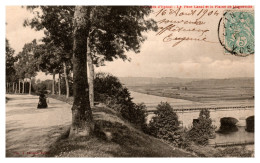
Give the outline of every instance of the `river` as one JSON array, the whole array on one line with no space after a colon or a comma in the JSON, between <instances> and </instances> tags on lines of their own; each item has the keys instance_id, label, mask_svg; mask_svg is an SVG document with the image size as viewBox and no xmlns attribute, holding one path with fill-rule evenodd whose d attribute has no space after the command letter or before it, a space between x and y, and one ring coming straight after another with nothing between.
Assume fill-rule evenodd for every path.
<instances>
[{"instance_id":1,"label":"river","mask_svg":"<svg viewBox=\"0 0 260 163\"><path fill-rule=\"evenodd\" d=\"M178 106L182 106L198 104L200 103L196 102L195 102L187 100L182 99L178 99L163 97L153 95L143 94L145 93L140 93L132 91L130 91L132 98L133 96L133 101L136 103L145 103L146 107L147 105L148 111L149 109L153 109L161 102L167 102L171 105Z\"/></svg>"},{"instance_id":2,"label":"river","mask_svg":"<svg viewBox=\"0 0 260 163\"><path fill-rule=\"evenodd\" d=\"M216 137L215 138L210 140L211 145L212 144L218 143L235 142L246 142L244 141L250 142L254 141L254 133L250 133L245 131L246 126L245 119L249 116L254 115L254 109L250 108L252 109L237 109L239 110L226 109L214 111L211 111L210 114L213 121L213 125L217 126L217 131L220 126L220 118L225 117L234 117L238 119L240 121L237 123L238 129L238 131L226 134L224 134L216 133ZM200 103L187 100L170 98L151 95L135 92L131 91L131 96L133 97L133 101L136 103L143 103L147 106L147 110L154 110L159 103L162 102L167 102L174 108L182 108L182 106L191 107L191 108L195 106L200 106L204 105L206 107L210 107L216 104L210 104L207 106L208 104L203 104ZM197 119L199 115L199 111L188 111L186 112L177 112L180 121L182 126L187 128L191 127L193 119ZM153 114L149 114L147 120L149 123L150 119L155 115Z\"/></svg>"}]
</instances>

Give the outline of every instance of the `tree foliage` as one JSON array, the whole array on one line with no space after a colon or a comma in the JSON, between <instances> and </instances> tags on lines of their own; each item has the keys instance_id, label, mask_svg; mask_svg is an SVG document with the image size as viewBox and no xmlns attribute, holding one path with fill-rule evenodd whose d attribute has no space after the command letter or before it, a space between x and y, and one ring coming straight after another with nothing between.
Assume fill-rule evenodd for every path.
<instances>
[{"instance_id":1,"label":"tree foliage","mask_svg":"<svg viewBox=\"0 0 260 163\"><path fill-rule=\"evenodd\" d=\"M207 109L202 109L200 112L198 120L198 122L195 122L192 127L188 132L187 135L188 139L198 144L202 145L206 145L208 142L209 138L213 137L215 132L215 126L212 125L212 120L210 117L210 111Z\"/></svg>"},{"instance_id":2,"label":"tree foliage","mask_svg":"<svg viewBox=\"0 0 260 163\"><path fill-rule=\"evenodd\" d=\"M44 30L46 36L43 40L43 42L48 42L50 38L53 42L57 47L58 47L62 48L65 52L70 53L71 58L72 56L73 40L72 34L73 30L73 25L72 21L73 21L74 10L75 6L27 6L27 9L31 11L35 16L32 20L27 20L24 22L24 26L29 26L34 29L38 31L40 30Z\"/></svg>"},{"instance_id":3,"label":"tree foliage","mask_svg":"<svg viewBox=\"0 0 260 163\"><path fill-rule=\"evenodd\" d=\"M73 88L74 102L72 108L72 112L73 120L71 130L74 134L72 135L79 135L78 131L83 131L86 133L91 133L84 129L91 128L92 116L90 105L89 95L85 93L89 90L86 71L87 67L86 62L86 55L91 56L92 62L96 63L101 59L102 60L113 61L114 58L121 58L126 61L127 57L125 52L129 51L140 52L141 43L144 42L145 38L143 32L157 29L156 23L151 19L146 21L146 17L151 13L151 8L132 6L50 6L29 6L28 9L35 13L35 17L32 19L25 22L24 25L28 25L37 30L45 30L46 36L52 40L56 47L60 47L64 52L73 53ZM123 89L123 93L127 94L127 91Z\"/></svg>"},{"instance_id":4,"label":"tree foliage","mask_svg":"<svg viewBox=\"0 0 260 163\"><path fill-rule=\"evenodd\" d=\"M46 42L43 44L38 45L36 48L34 56L37 61L37 65L39 69L40 70L46 73L52 73L50 74L57 73L63 70L62 65L62 60L61 56L62 50L54 45L49 39L49 42Z\"/></svg>"},{"instance_id":5,"label":"tree foliage","mask_svg":"<svg viewBox=\"0 0 260 163\"><path fill-rule=\"evenodd\" d=\"M34 40L30 43L26 43L23 48L21 52L19 52L17 58L18 56L18 61L16 65L16 66L17 72L16 70L18 77L19 75L19 79L30 78L36 76L38 68L37 67L37 60L34 56L35 51L37 44L36 40Z\"/></svg>"},{"instance_id":6,"label":"tree foliage","mask_svg":"<svg viewBox=\"0 0 260 163\"><path fill-rule=\"evenodd\" d=\"M150 8L138 6L90 6L90 13L89 40L90 40L89 47L95 63L99 62L101 57L102 60L113 61L113 59L120 58L124 60L128 59L125 53L130 50L139 54L141 45L145 40L143 33L152 30L157 30L156 22L152 19L147 19L147 17L151 12ZM35 17L33 19L25 21L24 26L30 26L37 30L45 30L48 36L54 43L58 47L60 47L72 57L73 37L73 24L74 6L30 6L26 8L35 13Z\"/></svg>"},{"instance_id":7,"label":"tree foliage","mask_svg":"<svg viewBox=\"0 0 260 163\"><path fill-rule=\"evenodd\" d=\"M14 56L15 51L13 51L15 50L11 48L8 40L6 38L6 50L5 48L6 52L6 81L9 82L14 82L16 77L15 73L16 73L15 69L14 64L17 60L17 57Z\"/></svg>"},{"instance_id":8,"label":"tree foliage","mask_svg":"<svg viewBox=\"0 0 260 163\"><path fill-rule=\"evenodd\" d=\"M95 97L98 101L103 102L113 109L117 111L123 118L134 124L135 124L140 127L143 127L145 123L146 119L146 106L143 104L135 104L132 100L130 93L128 89L122 85L118 78L110 74L106 73L97 73L96 75L94 89L95 94L94 92Z\"/></svg>"},{"instance_id":9,"label":"tree foliage","mask_svg":"<svg viewBox=\"0 0 260 163\"><path fill-rule=\"evenodd\" d=\"M148 125L148 131L147 129L148 134L149 134L155 137L163 139L169 141L173 142L176 139L180 137L178 133L177 135L177 130L179 129L179 125L178 116L173 110L169 103L165 102L161 102L156 108L156 111L154 112L155 116L154 115Z\"/></svg>"}]
</instances>

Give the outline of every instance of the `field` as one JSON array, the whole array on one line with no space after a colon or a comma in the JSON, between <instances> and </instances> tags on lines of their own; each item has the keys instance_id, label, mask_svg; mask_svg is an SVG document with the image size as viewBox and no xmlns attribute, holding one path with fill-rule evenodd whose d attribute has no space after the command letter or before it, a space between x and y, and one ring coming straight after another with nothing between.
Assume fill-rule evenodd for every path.
<instances>
[{"instance_id":1,"label":"field","mask_svg":"<svg viewBox=\"0 0 260 163\"><path fill-rule=\"evenodd\" d=\"M121 82L123 82L127 88L128 88L132 91L153 95L165 97L169 97L173 98L189 100L191 101L205 103L210 103L218 101L231 102L247 102L254 103L254 78L241 78L219 79L190 79L168 78L132 78L120 78Z\"/></svg>"}]
</instances>

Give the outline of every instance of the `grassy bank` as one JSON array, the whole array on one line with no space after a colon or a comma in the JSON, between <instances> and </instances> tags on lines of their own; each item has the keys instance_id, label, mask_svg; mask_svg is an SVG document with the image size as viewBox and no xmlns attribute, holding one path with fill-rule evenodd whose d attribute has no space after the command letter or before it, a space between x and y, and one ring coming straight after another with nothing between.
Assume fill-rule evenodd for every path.
<instances>
[{"instance_id":1,"label":"grassy bank","mask_svg":"<svg viewBox=\"0 0 260 163\"><path fill-rule=\"evenodd\" d=\"M73 97L71 96L68 98L66 98L66 95L56 95L48 94L47 97L49 98L53 98L67 103L71 105L73 104Z\"/></svg>"},{"instance_id":2,"label":"grassy bank","mask_svg":"<svg viewBox=\"0 0 260 163\"><path fill-rule=\"evenodd\" d=\"M247 146L237 146L221 147L217 147L217 148L210 146L202 146L194 144L191 144L186 150L193 152L199 157L254 157L254 150L249 150L245 147Z\"/></svg>"},{"instance_id":3,"label":"grassy bank","mask_svg":"<svg viewBox=\"0 0 260 163\"><path fill-rule=\"evenodd\" d=\"M216 148L209 146L200 146L193 143L188 147L185 150L173 147L169 144L148 135L137 129L119 116L117 112L107 107L98 106L92 109L96 127L94 135L87 139L80 139L72 140L68 139L68 132L64 133L59 140L52 144L48 153L47 157L254 157L254 150L249 150L244 147L246 146L228 147L222 148L220 147ZM71 104L73 103L73 98L66 99L66 96L49 95L50 98L54 98Z\"/></svg>"},{"instance_id":4,"label":"grassy bank","mask_svg":"<svg viewBox=\"0 0 260 163\"><path fill-rule=\"evenodd\" d=\"M93 135L89 139L84 138L72 140L68 138L68 131L63 134L60 139L50 146L50 150L48 152L47 157L194 157L194 155L181 149L176 148L160 140L145 134L120 117L115 111L109 108L100 106L92 109L95 123L95 130ZM71 102L71 99L67 100L62 97L51 95L50 98L58 99L62 101L66 101Z\"/></svg>"}]
</instances>

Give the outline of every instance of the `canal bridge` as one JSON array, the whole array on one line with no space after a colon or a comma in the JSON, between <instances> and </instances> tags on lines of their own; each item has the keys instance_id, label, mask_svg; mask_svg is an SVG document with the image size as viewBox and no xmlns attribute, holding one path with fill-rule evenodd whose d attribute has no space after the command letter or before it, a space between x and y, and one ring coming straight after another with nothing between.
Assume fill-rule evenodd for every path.
<instances>
[{"instance_id":1,"label":"canal bridge","mask_svg":"<svg viewBox=\"0 0 260 163\"><path fill-rule=\"evenodd\" d=\"M254 106L250 105L252 106L230 106L210 107L200 107L192 106L184 108L178 108L172 109L176 112L183 127L191 127L193 122L193 119L197 119L199 116L200 111L203 109L208 109L210 112L210 116L212 120L214 125L218 128L220 127L220 119L224 117L232 117L238 120L237 126L246 126L246 119L249 117L254 115ZM148 108L148 119L147 119L149 122L154 115L154 111L156 111L156 108Z\"/></svg>"},{"instance_id":2,"label":"canal bridge","mask_svg":"<svg viewBox=\"0 0 260 163\"><path fill-rule=\"evenodd\" d=\"M254 133L249 132L245 132L246 120L248 117L254 115L254 100L224 100L216 101L200 102L192 101L181 99L170 98L151 95L135 92L132 91L131 94L135 103L144 103L147 108L148 116L147 121L150 121L156 110L156 108L160 102L165 102L169 103L177 114L181 122L181 126L185 127L189 127L193 124L193 119L197 119L201 110L203 109L207 109L210 111L210 115L213 122L213 125L217 126L217 131L220 126L220 119L224 117L232 117L238 120L237 127L238 125L238 131L230 134L220 134L216 133L216 137L209 140L209 144L216 147L221 146L232 146L239 145L254 144Z\"/></svg>"}]
</instances>

